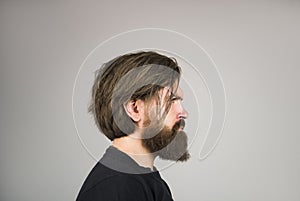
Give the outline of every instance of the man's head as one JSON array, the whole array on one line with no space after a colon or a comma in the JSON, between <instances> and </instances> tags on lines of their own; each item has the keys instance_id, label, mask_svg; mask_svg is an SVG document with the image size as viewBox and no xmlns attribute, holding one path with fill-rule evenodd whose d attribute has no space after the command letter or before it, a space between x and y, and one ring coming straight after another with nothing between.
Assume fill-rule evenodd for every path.
<instances>
[{"instance_id":1,"label":"man's head","mask_svg":"<svg viewBox=\"0 0 300 201\"><path fill-rule=\"evenodd\" d=\"M151 153L156 152L158 156L164 159L177 160L186 160L189 156L187 150L187 137L180 127L187 116L187 112L182 107L181 102L183 94L178 85L181 73L181 69L177 64L176 60L157 53L152 51L127 54L116 58L103 65L97 72L92 91L92 98L89 110L94 116L98 128L111 140L135 134L142 140L143 144ZM170 154L172 151L176 155Z\"/></svg>"}]
</instances>

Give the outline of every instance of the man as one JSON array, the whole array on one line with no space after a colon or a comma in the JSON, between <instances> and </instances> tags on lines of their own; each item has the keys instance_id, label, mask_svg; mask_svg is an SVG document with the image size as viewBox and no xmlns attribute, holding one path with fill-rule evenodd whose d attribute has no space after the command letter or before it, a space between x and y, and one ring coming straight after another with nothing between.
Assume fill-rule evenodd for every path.
<instances>
[{"instance_id":1,"label":"man","mask_svg":"<svg viewBox=\"0 0 300 201\"><path fill-rule=\"evenodd\" d=\"M104 135L111 140L112 144L100 160L94 167L85 181L77 197L77 201L89 201L93 200L110 201L173 201L170 190L167 184L161 177L154 165L154 161L156 157L167 160L180 161L185 161L189 159L189 154L187 148L187 136L183 130L188 113L182 106L183 93L179 85L181 70L176 60L152 51L127 54L116 58L105 64L96 72L96 76L92 91L92 98L89 110L93 115L97 126Z\"/></svg>"}]
</instances>

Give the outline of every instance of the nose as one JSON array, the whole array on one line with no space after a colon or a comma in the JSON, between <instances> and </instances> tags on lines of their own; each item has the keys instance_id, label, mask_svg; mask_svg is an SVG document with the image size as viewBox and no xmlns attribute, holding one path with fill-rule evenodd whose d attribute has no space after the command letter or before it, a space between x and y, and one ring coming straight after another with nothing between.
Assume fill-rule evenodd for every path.
<instances>
[{"instance_id":1,"label":"nose","mask_svg":"<svg viewBox=\"0 0 300 201\"><path fill-rule=\"evenodd\" d=\"M185 108L184 109L183 105L181 105L181 111L179 115L179 118L186 119L188 118L189 114Z\"/></svg>"}]
</instances>

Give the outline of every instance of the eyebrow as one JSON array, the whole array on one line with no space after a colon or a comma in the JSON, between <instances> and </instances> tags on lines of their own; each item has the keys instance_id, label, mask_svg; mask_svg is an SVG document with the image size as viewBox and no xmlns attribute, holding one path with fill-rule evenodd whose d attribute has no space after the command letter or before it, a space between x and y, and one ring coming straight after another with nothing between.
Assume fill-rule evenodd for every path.
<instances>
[{"instance_id":1,"label":"eyebrow","mask_svg":"<svg viewBox=\"0 0 300 201\"><path fill-rule=\"evenodd\" d=\"M175 98L177 100L178 99L182 101L183 99L181 96L177 95L172 92L171 93L171 99Z\"/></svg>"}]
</instances>

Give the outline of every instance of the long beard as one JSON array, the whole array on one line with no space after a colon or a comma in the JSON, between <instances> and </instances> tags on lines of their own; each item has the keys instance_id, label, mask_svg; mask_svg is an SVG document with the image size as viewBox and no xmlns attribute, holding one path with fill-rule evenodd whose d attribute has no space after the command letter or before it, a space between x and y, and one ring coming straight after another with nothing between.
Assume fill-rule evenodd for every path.
<instances>
[{"instance_id":1,"label":"long beard","mask_svg":"<svg viewBox=\"0 0 300 201\"><path fill-rule=\"evenodd\" d=\"M142 139L143 144L150 152L164 160L181 161L187 161L190 157L190 155L187 149L188 147L188 138L185 132L181 130L179 130L180 127L185 125L185 124L184 120L179 120L181 121L176 122L172 129L168 128L169 127L164 126L162 130L158 132L155 136L153 136L153 132L158 129L148 129L145 135L151 136L150 138L146 139L147 138Z\"/></svg>"}]
</instances>

